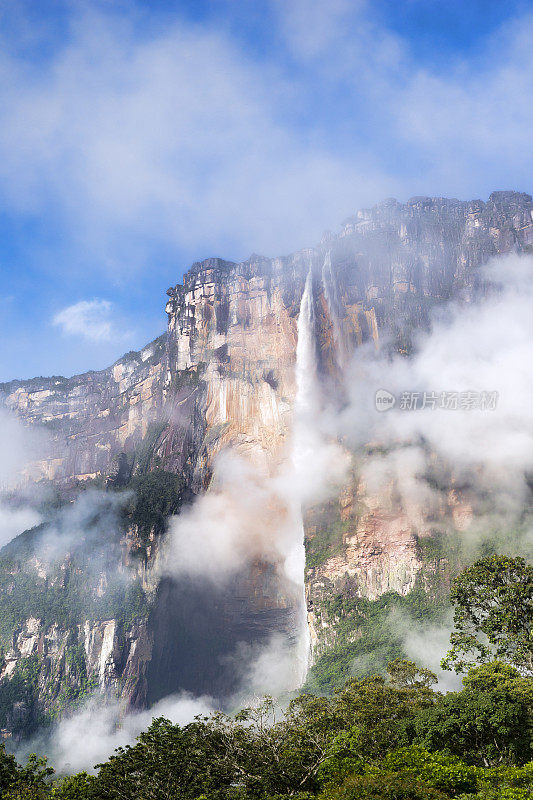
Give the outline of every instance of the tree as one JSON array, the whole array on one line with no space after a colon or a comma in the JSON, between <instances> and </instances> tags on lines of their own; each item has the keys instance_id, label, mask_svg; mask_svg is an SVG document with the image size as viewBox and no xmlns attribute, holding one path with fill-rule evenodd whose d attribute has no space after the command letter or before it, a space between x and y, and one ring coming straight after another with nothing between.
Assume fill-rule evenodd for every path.
<instances>
[{"instance_id":1,"label":"tree","mask_svg":"<svg viewBox=\"0 0 533 800\"><path fill-rule=\"evenodd\" d=\"M387 671L391 685L400 688L429 689L439 681L437 677L430 669L418 667L413 661L401 659L396 659L388 664Z\"/></svg>"},{"instance_id":2,"label":"tree","mask_svg":"<svg viewBox=\"0 0 533 800\"><path fill-rule=\"evenodd\" d=\"M20 765L13 755L6 754L3 743L0 747L0 797L4 800L39 800L46 798L49 793L48 779L55 772L52 768L47 766L46 759L37 757L34 753L30 755L25 766Z\"/></svg>"},{"instance_id":3,"label":"tree","mask_svg":"<svg viewBox=\"0 0 533 800\"><path fill-rule=\"evenodd\" d=\"M441 752L432 753L420 746L414 745L396 750L388 754L374 769L381 772L398 774L405 778L410 777L424 782L431 788L442 792L451 797L455 797L466 792L475 791L479 784L479 771L476 767L466 764L457 756ZM374 772L371 767L368 772Z\"/></svg>"},{"instance_id":4,"label":"tree","mask_svg":"<svg viewBox=\"0 0 533 800\"><path fill-rule=\"evenodd\" d=\"M182 728L163 718L153 720L148 730L140 734L135 745L117 749L107 762L101 765L95 782L89 788L93 796L110 800L124 800L128 798L143 800L194 800L204 794L212 800L222 797L235 780L234 772L223 757L223 743L220 731L205 719L199 719Z\"/></svg>"},{"instance_id":5,"label":"tree","mask_svg":"<svg viewBox=\"0 0 533 800\"><path fill-rule=\"evenodd\" d=\"M367 758L380 758L391 749L410 742L413 734L413 725L417 711L434 705L438 695L427 685L427 681L432 679L424 675L418 680L409 666L409 662L398 662L393 662L392 673L396 684L392 680L389 684L380 676L348 681L344 689L336 693L334 709L336 714L343 722L343 729L347 730L357 725L360 732L362 750Z\"/></svg>"},{"instance_id":6,"label":"tree","mask_svg":"<svg viewBox=\"0 0 533 800\"><path fill-rule=\"evenodd\" d=\"M12 785L19 776L20 768L14 756L5 752L5 745L0 743L0 793Z\"/></svg>"},{"instance_id":7,"label":"tree","mask_svg":"<svg viewBox=\"0 0 533 800\"><path fill-rule=\"evenodd\" d=\"M86 798L97 798L97 794L91 790L95 787L97 779L93 776L89 775L85 772L81 772L67 777L60 781L60 783L51 790L50 796L56 800L83 800Z\"/></svg>"},{"instance_id":8,"label":"tree","mask_svg":"<svg viewBox=\"0 0 533 800\"><path fill-rule=\"evenodd\" d=\"M451 692L441 697L433 707L420 711L415 722L416 741L430 751L446 751L461 758L466 762L481 767L495 767L501 765L523 765L533 757L532 741L533 727L533 683L530 678L522 676L515 668L501 662L493 662L472 668L464 680L464 689L460 692Z\"/></svg>"},{"instance_id":9,"label":"tree","mask_svg":"<svg viewBox=\"0 0 533 800\"><path fill-rule=\"evenodd\" d=\"M336 733L342 728L342 723L334 714L331 701L326 698L303 694L292 700L282 718L278 720L273 702L268 698L254 708L245 709L237 715L236 724L230 717L219 717L226 734L226 758L233 767L238 783L243 787L246 796L271 797L278 795L291 796L299 792L314 791L318 788L320 768L329 756Z\"/></svg>"},{"instance_id":10,"label":"tree","mask_svg":"<svg viewBox=\"0 0 533 800\"><path fill-rule=\"evenodd\" d=\"M381 773L374 775L353 775L349 777L338 787L331 787L321 796L322 800L446 800L447 796L441 792L432 788L428 784L409 775Z\"/></svg>"},{"instance_id":11,"label":"tree","mask_svg":"<svg viewBox=\"0 0 533 800\"><path fill-rule=\"evenodd\" d=\"M526 564L525 559L494 555L480 560L464 571L454 580L450 597L455 606L454 621L454 630L451 636L451 648L442 662L443 668L463 672L474 663L497 659L515 666L521 671L528 674L533 674L533 566Z\"/></svg>"}]
</instances>

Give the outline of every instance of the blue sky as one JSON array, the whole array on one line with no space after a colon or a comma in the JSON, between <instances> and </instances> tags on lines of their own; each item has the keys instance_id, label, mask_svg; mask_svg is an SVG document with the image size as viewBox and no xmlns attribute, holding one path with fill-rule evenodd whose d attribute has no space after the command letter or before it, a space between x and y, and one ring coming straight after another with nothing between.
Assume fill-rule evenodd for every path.
<instances>
[{"instance_id":1,"label":"blue sky","mask_svg":"<svg viewBox=\"0 0 533 800\"><path fill-rule=\"evenodd\" d=\"M254 251L276 256L313 243L354 211L390 195L402 200L417 194L486 198L492 190L510 188L532 192L533 3L520 2L407 0L295 0L192 2L103 0L90 2L0 0L0 380L44 374L71 374L108 365L126 350L138 348L165 329L165 289L176 283L192 261L215 255L238 260Z\"/></svg>"}]
</instances>

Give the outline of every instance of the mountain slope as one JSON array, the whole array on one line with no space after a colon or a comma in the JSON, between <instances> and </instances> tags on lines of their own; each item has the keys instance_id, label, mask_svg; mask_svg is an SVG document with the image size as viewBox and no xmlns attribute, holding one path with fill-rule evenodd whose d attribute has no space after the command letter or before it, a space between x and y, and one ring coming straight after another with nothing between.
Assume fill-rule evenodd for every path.
<instances>
[{"instance_id":1,"label":"mountain slope","mask_svg":"<svg viewBox=\"0 0 533 800\"><path fill-rule=\"evenodd\" d=\"M390 199L345 221L340 234L327 234L317 247L272 260L255 255L238 264L215 258L191 265L180 284L168 290L168 331L138 353L129 353L105 371L70 377L37 378L0 385L0 401L28 424L47 431L46 450L30 470L33 480L51 481L59 493L58 507L45 513L45 534L36 536L36 545L16 540L1 552L0 566L11 608L4 629L5 654L0 685L5 698L4 729L24 731L98 687L140 706L182 689L227 698L240 687L245 670L236 664L235 653L245 645L248 658L276 635L293 646L300 598L282 568L279 550L252 548L230 577L219 582L161 568L166 555L163 518L217 489L217 460L228 448L261 476L276 476L288 459L297 389L295 371L301 298L309 275L317 375L323 394L335 408L344 405L344 379L354 350L362 345L409 357L415 332L429 328L431 309L451 299L467 304L485 291L478 268L493 256L533 248L533 202L528 194L495 191L486 203L416 197L404 204ZM356 621L361 597L375 600L388 592L411 597L422 589L426 610L445 590L451 555L435 544L434 530L447 526L459 530L471 512L470 500L449 475L438 522L420 507L417 521L402 505L392 484L376 492L363 481L359 467L364 451L351 453L349 476L334 497L309 504L306 514L308 618L315 660L334 647L346 616ZM88 536L69 539L65 552L50 551L50 530L73 528L68 516L90 489L105 495L133 489L139 501L126 496L110 511L97 492L97 519L75 524ZM261 495L253 535L263 545L283 521ZM33 689L13 702L14 678L31 666ZM57 611L58 603L75 603L79 613L66 618ZM107 559L95 559L94 535ZM28 596L27 585L33 581L43 590ZM228 515L241 502L231 494ZM125 576L118 589L112 573ZM358 636L355 621L346 636ZM112 593L116 603L98 601ZM248 477L242 491L251 492ZM75 586L80 574L84 589Z\"/></svg>"}]
</instances>

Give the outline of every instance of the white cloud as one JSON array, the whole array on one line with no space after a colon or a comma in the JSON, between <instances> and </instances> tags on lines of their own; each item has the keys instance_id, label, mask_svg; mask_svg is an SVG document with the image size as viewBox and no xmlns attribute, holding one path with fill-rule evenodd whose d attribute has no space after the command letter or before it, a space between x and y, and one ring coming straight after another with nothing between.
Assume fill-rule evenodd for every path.
<instances>
[{"instance_id":1,"label":"white cloud","mask_svg":"<svg viewBox=\"0 0 533 800\"><path fill-rule=\"evenodd\" d=\"M531 554L531 523L525 518L529 502L531 472L533 468L533 380L529 366L533 359L533 257L511 255L492 260L482 271L494 288L472 304L452 303L438 311L434 318L430 334L420 334L415 354L410 358L376 359L362 349L356 352L348 380L351 401L332 424L356 446L375 440L392 451L366 458L363 471L366 481L374 490L393 478L405 510L415 525L422 509L428 518L438 519L448 502L448 491L453 484L467 487L464 503L473 503L474 517L462 535L465 546L474 547L488 537L497 537L501 547ZM488 410L438 409L402 410L398 401L395 408L381 413L374 409L374 395L379 388L386 388L400 398L402 393L451 392L498 393L496 408Z\"/></svg>"},{"instance_id":2,"label":"white cloud","mask_svg":"<svg viewBox=\"0 0 533 800\"><path fill-rule=\"evenodd\" d=\"M438 679L438 690L443 691L457 691L461 689L462 683L462 677L441 668L441 662L450 648L450 636L454 628L452 610L448 611L440 624L421 623L407 614L403 613L396 609L390 614L389 623L396 633L401 633L403 640L403 644L407 657L419 665L430 669L435 673Z\"/></svg>"},{"instance_id":3,"label":"white cloud","mask_svg":"<svg viewBox=\"0 0 533 800\"><path fill-rule=\"evenodd\" d=\"M69 336L78 336L90 341L99 343L126 339L129 334L124 332L119 332L113 320L114 312L113 304L108 300L95 299L89 301L85 300L66 307L54 315L52 322L61 329L62 333Z\"/></svg>"},{"instance_id":4,"label":"white cloud","mask_svg":"<svg viewBox=\"0 0 533 800\"><path fill-rule=\"evenodd\" d=\"M24 58L16 36L2 42L0 61L1 106L0 111L0 202L21 213L44 214L51 208L83 251L116 274L118 262L130 271L158 241L203 253L218 249L245 254L253 250L276 254L313 242L325 227L334 227L357 208L392 194L441 193L477 193L480 182L506 180L510 188L522 180L531 162L526 132L531 129L533 110L522 100L531 93L533 20L526 16L487 41L483 57L449 64L446 72L429 69L415 60L406 41L386 28L369 4L337 0L332 4L292 0L273 4L276 33L284 45L269 60L242 47L226 29L194 25L176 17L170 24L141 33L134 26L135 14L73 10L64 43L49 48L51 55L35 65ZM399 147L403 157L390 159Z\"/></svg>"},{"instance_id":5,"label":"white cloud","mask_svg":"<svg viewBox=\"0 0 533 800\"><path fill-rule=\"evenodd\" d=\"M110 14L89 13L73 19L69 39L46 64L33 68L6 46L0 64L3 101L0 113L0 172L3 201L22 212L41 213L52 203L89 247L108 249L118 235L123 239L149 237L186 246L205 247L216 241L236 241L252 249L266 248L276 253L305 241L331 219L334 223L361 199L361 177L381 195L391 183L356 157L347 164L325 148L314 145L288 122L294 100L294 87L275 68L251 61L225 33L177 22L161 33L139 36L127 22Z\"/></svg>"},{"instance_id":6,"label":"white cloud","mask_svg":"<svg viewBox=\"0 0 533 800\"><path fill-rule=\"evenodd\" d=\"M530 12L510 18L466 56L461 52L451 53L444 69L417 61L407 39L388 29L370 2L338 0L326 5L318 0L289 0L276 2L281 30L293 56L306 65L315 84L315 91L342 92L343 125L353 109L360 109L362 126L373 120L369 148L379 160L379 151L403 153L392 172L408 194L436 194L469 197L496 189L529 189L524 181L533 166L530 154L529 133L533 124L533 108L523 100L533 92L533 16ZM357 117L352 117L352 132L357 136Z\"/></svg>"},{"instance_id":7,"label":"white cloud","mask_svg":"<svg viewBox=\"0 0 533 800\"><path fill-rule=\"evenodd\" d=\"M116 748L132 744L138 735L149 727L153 719L163 716L175 724L183 726L193 721L196 715L207 716L214 710L214 701L208 697L194 697L186 693L165 697L149 710L126 713L126 709L119 701L95 695L77 713L65 718L55 725L50 733L32 740L18 750L17 756L24 761L30 752L45 752L53 765L62 771L74 772L85 770L92 772L95 765L109 758Z\"/></svg>"},{"instance_id":8,"label":"white cloud","mask_svg":"<svg viewBox=\"0 0 533 800\"><path fill-rule=\"evenodd\" d=\"M11 508L7 505L0 502L0 548L24 531L34 527L41 522L41 515L33 509L25 506L20 508Z\"/></svg>"},{"instance_id":9,"label":"white cloud","mask_svg":"<svg viewBox=\"0 0 533 800\"><path fill-rule=\"evenodd\" d=\"M501 290L470 306L452 305L446 314L435 322L431 336L422 340L419 352L400 379L411 381L414 387L430 387L429 391L495 391L499 394L497 406L494 411L434 411L424 413L392 412L386 420L397 435L422 436L435 444L450 461L458 465L483 464L485 468L508 474L509 482L515 484L516 491L523 490L523 472L533 469L533 446L532 417L533 378L529 365L533 358L533 319L531 313L533 298L533 257L511 255L491 261L484 269L485 275L500 283Z\"/></svg>"},{"instance_id":10,"label":"white cloud","mask_svg":"<svg viewBox=\"0 0 533 800\"><path fill-rule=\"evenodd\" d=\"M32 464L44 454L47 442L46 436L42 431L23 425L19 419L6 408L0 405L0 493L8 490L5 495L0 494L0 548L22 532L40 523L42 518L32 505L41 498L38 489L32 489L31 497L25 495L23 471L32 472ZM12 496L13 489L18 489L17 498Z\"/></svg>"},{"instance_id":11,"label":"white cloud","mask_svg":"<svg viewBox=\"0 0 533 800\"><path fill-rule=\"evenodd\" d=\"M43 430L23 425L16 415L2 405L0 397L0 488L10 487L20 482L20 473L33 462L42 457L46 450L47 438Z\"/></svg>"},{"instance_id":12,"label":"white cloud","mask_svg":"<svg viewBox=\"0 0 533 800\"><path fill-rule=\"evenodd\" d=\"M490 166L491 158L501 163L500 180L523 180L520 169L531 163L525 153L529 152L530 138L528 134L533 124L533 108L522 100L533 92L533 14L505 26L488 41L482 58L470 63L462 61L452 62L446 74L433 74L427 69L413 70L402 91L391 98L399 132L408 141L418 144L434 161L433 171L443 176L445 170L450 170L455 179L465 170L464 188L472 179L472 171L485 161L490 175L494 173ZM529 188L522 182L520 186L506 184L495 188ZM527 177L527 166L523 174Z\"/></svg>"}]
</instances>

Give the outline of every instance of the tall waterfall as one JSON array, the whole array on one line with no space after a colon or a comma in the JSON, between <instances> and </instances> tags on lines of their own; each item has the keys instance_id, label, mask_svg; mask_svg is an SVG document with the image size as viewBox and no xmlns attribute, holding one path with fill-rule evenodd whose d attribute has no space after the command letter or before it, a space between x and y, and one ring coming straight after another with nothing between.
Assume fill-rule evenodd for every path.
<instances>
[{"instance_id":1,"label":"tall waterfall","mask_svg":"<svg viewBox=\"0 0 533 800\"><path fill-rule=\"evenodd\" d=\"M298 338L296 352L296 396L295 403L296 441L299 437L298 433L306 439L305 432L313 422L312 416L318 411L318 391L316 341L316 330L312 286L312 273L310 268L307 276L301 303L297 326ZM295 451L304 446L305 442L295 441Z\"/></svg>"},{"instance_id":2,"label":"tall waterfall","mask_svg":"<svg viewBox=\"0 0 533 800\"><path fill-rule=\"evenodd\" d=\"M300 587L299 629L297 643L297 658L298 684L301 685L305 680L309 664L310 648L310 638L307 617L307 606L305 592L305 557L303 511L302 505L305 499L306 489L306 478L309 466L313 459L316 436L316 415L319 409L315 328L315 321L312 286L312 272L310 268L307 276L301 303L297 326L298 338L296 353L296 393L294 415L292 461L294 484L294 516L295 538L290 558L290 569L291 577Z\"/></svg>"},{"instance_id":3,"label":"tall waterfall","mask_svg":"<svg viewBox=\"0 0 533 800\"><path fill-rule=\"evenodd\" d=\"M328 251L325 256L322 268L322 284L330 318L332 322L338 363L342 370L345 363L345 350L341 327L339 319L340 315L340 310L342 306L338 291L337 284L333 276L330 251Z\"/></svg>"}]
</instances>

